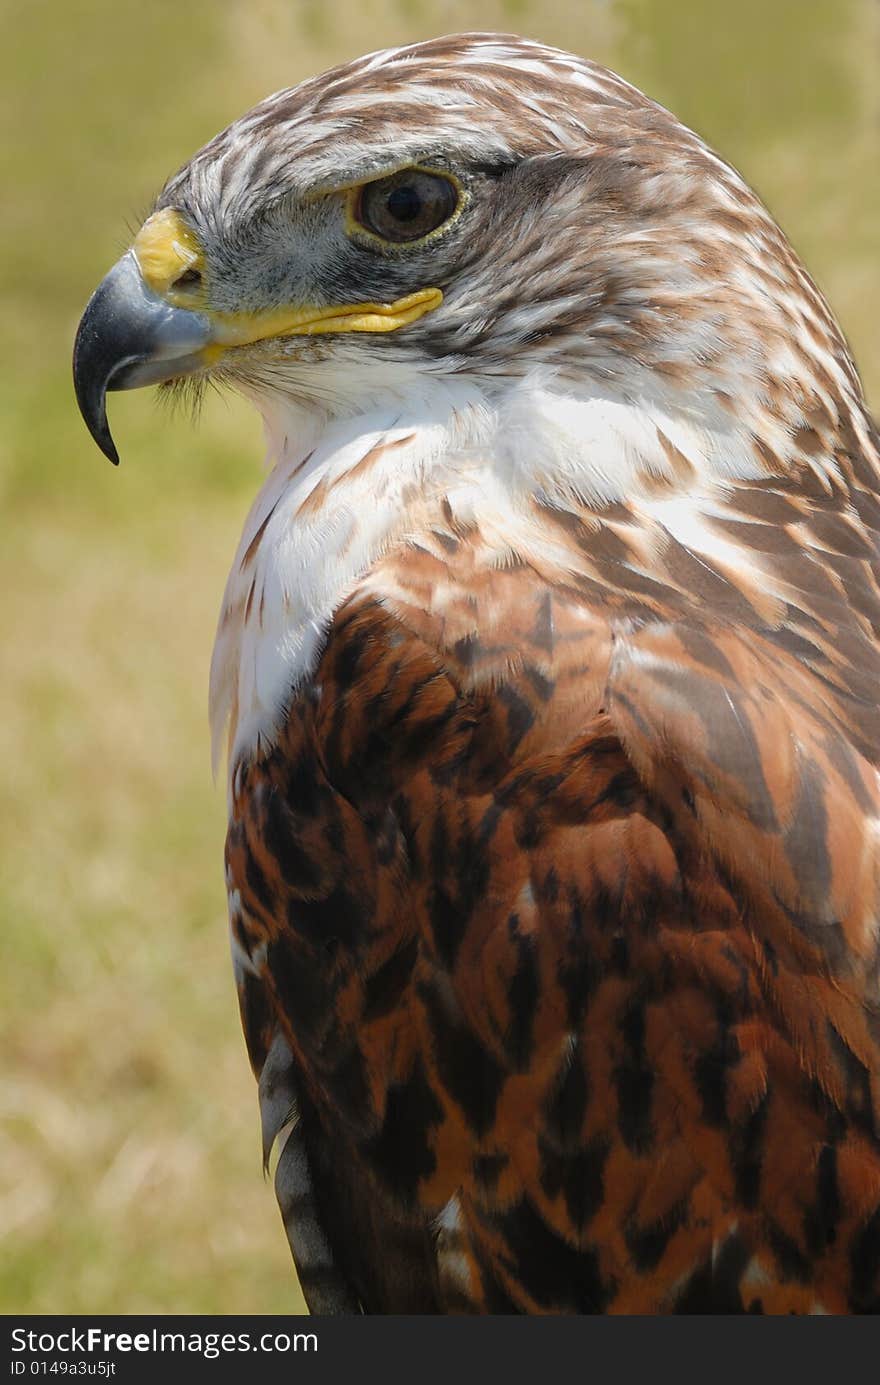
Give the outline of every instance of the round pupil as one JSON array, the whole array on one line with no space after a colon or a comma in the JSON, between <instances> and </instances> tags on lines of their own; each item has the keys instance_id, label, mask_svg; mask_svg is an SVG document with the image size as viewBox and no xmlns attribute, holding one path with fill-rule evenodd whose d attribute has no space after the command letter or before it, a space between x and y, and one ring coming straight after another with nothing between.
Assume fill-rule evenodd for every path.
<instances>
[{"instance_id":1,"label":"round pupil","mask_svg":"<svg viewBox=\"0 0 880 1385\"><path fill-rule=\"evenodd\" d=\"M442 225L454 213L457 202L457 193L454 184L445 177L417 170L409 170L386 180L378 180L363 189L358 209L359 219L365 227L387 241L398 243L417 240Z\"/></svg>"},{"instance_id":2,"label":"round pupil","mask_svg":"<svg viewBox=\"0 0 880 1385\"><path fill-rule=\"evenodd\" d=\"M389 212L394 219L401 222L410 222L416 219L423 209L421 194L413 184L404 184L392 190L387 199L387 207Z\"/></svg>"}]
</instances>

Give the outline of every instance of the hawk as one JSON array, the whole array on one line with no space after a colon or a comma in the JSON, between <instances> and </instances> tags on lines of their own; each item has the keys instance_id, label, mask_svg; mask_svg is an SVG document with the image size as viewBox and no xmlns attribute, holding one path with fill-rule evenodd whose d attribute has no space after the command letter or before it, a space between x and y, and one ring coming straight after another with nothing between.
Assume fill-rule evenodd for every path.
<instances>
[{"instance_id":1,"label":"hawk","mask_svg":"<svg viewBox=\"0 0 880 1385\"><path fill-rule=\"evenodd\" d=\"M880 778L880 446L849 351L828 307L777 225L738 174L668 112L603 67L514 36L464 35L376 53L270 97L213 139L170 179L132 245L92 296L79 329L73 365L80 408L99 446L116 462L104 393L160 382L226 383L254 402L265 420L270 470L247 519L223 600L210 679L215 748L229 735L227 874L233 959L250 1059L259 1080L265 1152L281 1147L275 1184L306 1299L314 1312L853 1313L880 1311Z\"/></svg>"}]
</instances>

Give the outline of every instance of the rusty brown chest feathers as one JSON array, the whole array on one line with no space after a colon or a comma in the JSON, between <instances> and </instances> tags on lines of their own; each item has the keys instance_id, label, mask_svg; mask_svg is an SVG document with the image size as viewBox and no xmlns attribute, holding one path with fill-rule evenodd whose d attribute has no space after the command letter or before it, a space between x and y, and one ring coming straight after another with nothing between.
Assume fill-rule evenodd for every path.
<instances>
[{"instance_id":1,"label":"rusty brown chest feathers","mask_svg":"<svg viewBox=\"0 0 880 1385\"><path fill-rule=\"evenodd\" d=\"M863 1311L877 1309L880 1226L876 884L871 818L877 777L793 658L733 622L650 618L643 593L619 595L615 609L524 564L480 573L463 554L416 551L385 560L337 613L312 682L295 700L275 749L236 773L227 860L240 900L232 930L249 964L241 971L242 1012L256 1071L273 1048L300 1109L302 1215L316 1216L327 1241L317 1270L299 1257L304 1286L341 1283L369 1311Z\"/></svg>"}]
</instances>

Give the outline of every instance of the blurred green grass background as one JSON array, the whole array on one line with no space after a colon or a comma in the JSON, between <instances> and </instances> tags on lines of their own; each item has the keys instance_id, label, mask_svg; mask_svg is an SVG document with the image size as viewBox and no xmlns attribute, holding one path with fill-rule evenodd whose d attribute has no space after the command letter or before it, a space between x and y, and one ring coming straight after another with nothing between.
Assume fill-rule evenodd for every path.
<instances>
[{"instance_id":1,"label":"blurred green grass background","mask_svg":"<svg viewBox=\"0 0 880 1385\"><path fill-rule=\"evenodd\" d=\"M239 1030L227 957L222 863L225 799L210 777L205 690L216 611L245 510L260 480L261 430L241 404L211 397L199 427L159 410L148 392L112 398L112 421L124 464L114 473L93 447L75 411L68 364L75 325L90 290L121 251L163 179L219 128L265 94L365 50L460 29L510 28L606 61L676 111L746 173L779 218L838 312L875 403L880 393L880 179L880 4L865 0L505 0L106 0L2 0L3 215L0 231L0 505L0 950L0 1309L8 1313L302 1312L271 1188L260 1179L256 1097Z\"/></svg>"}]
</instances>

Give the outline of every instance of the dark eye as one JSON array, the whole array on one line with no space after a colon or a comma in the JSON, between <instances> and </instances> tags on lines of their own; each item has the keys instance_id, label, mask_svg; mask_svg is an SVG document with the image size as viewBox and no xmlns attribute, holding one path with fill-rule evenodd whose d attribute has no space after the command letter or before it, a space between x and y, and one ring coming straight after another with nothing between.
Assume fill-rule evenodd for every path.
<instances>
[{"instance_id":1,"label":"dark eye","mask_svg":"<svg viewBox=\"0 0 880 1385\"><path fill-rule=\"evenodd\" d=\"M418 240L439 227L450 218L458 206L459 192L454 183L444 176L415 169L409 169L366 185L360 190L355 209L355 220L382 239L397 243Z\"/></svg>"}]
</instances>

